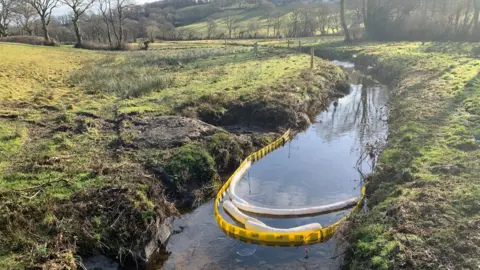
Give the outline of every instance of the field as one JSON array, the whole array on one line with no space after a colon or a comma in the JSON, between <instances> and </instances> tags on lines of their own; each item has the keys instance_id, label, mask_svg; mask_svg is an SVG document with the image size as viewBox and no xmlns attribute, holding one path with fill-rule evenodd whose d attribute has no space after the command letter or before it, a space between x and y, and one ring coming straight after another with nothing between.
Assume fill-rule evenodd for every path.
<instances>
[{"instance_id":1,"label":"field","mask_svg":"<svg viewBox=\"0 0 480 270\"><path fill-rule=\"evenodd\" d=\"M476 268L480 262L479 207L480 110L479 43L369 43L348 45L330 40L311 38L291 41L283 40L258 40L258 53L253 52L253 40L207 41L163 42L151 44L151 51L117 52L95 52L62 47L45 47L0 43L2 58L0 65L0 269L38 267L45 269L72 267L81 262L81 255L97 253L124 259L145 255L143 247L158 236L159 224L176 214L179 207L193 207L208 199L221 182L221 175L231 172L245 156L265 144L286 128L302 129L309 124L309 116L322 109L332 96L339 96L345 88L345 76L341 70L320 59L315 59L315 69L309 69L310 57L297 51L309 51L309 46L315 46L317 56L353 61L374 77L392 86L389 123L390 135L376 171L368 180L367 189L369 210L350 220L344 235L351 245L346 254L346 262L351 269L432 268Z\"/></svg>"},{"instance_id":2,"label":"field","mask_svg":"<svg viewBox=\"0 0 480 270\"><path fill-rule=\"evenodd\" d=\"M310 57L288 48L261 45L257 53L253 53L250 40L224 46L223 42L175 42L155 43L150 51L118 52L95 52L64 47L46 47L0 43L0 178L0 269L38 267L42 269L61 269L81 263L80 255L100 253L123 260L145 255L144 247L153 240L161 241L159 224L176 214L178 207L191 207L209 199L221 180L220 175L230 172L248 154L267 143L282 130L290 127L300 129L308 125L310 115L321 109L331 97L341 95L345 88L345 75L340 69L320 59L315 59L315 68L310 69Z\"/></svg>"},{"instance_id":3,"label":"field","mask_svg":"<svg viewBox=\"0 0 480 270\"><path fill-rule=\"evenodd\" d=\"M380 163L375 174L371 176L367 185L369 211L351 220L347 240L352 244L346 259L351 269L385 269L400 268L433 269L475 269L480 263L479 221L480 171L479 167L480 153L480 60L478 56L480 44L470 43L388 43L384 44L364 44L348 46L341 44L316 47L320 55L341 59L349 59L369 69L372 75L394 86L394 91L390 103L391 114L389 118L390 132L387 146L381 155Z\"/></svg>"}]
</instances>

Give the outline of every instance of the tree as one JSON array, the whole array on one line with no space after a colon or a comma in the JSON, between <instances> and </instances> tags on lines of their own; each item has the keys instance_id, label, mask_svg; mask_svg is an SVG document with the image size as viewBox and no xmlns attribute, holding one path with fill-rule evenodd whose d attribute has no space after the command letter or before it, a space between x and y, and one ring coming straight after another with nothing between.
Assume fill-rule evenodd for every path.
<instances>
[{"instance_id":1,"label":"tree","mask_svg":"<svg viewBox=\"0 0 480 270\"><path fill-rule=\"evenodd\" d=\"M109 44L110 47L114 47L113 46L111 34L111 24L113 24L113 22L110 22L110 20L108 14L111 9L109 0L100 0L99 4L99 8L102 15L102 18L106 26L107 37Z\"/></svg>"},{"instance_id":2,"label":"tree","mask_svg":"<svg viewBox=\"0 0 480 270\"><path fill-rule=\"evenodd\" d=\"M7 36L8 34L8 30L10 22L11 24L12 16L13 0L0 0L0 37L3 36Z\"/></svg>"},{"instance_id":3,"label":"tree","mask_svg":"<svg viewBox=\"0 0 480 270\"><path fill-rule=\"evenodd\" d=\"M283 22L283 14L280 12L275 12L273 16L275 19L274 26L273 24L274 30L274 35L275 37L279 37L280 36L280 32Z\"/></svg>"},{"instance_id":4,"label":"tree","mask_svg":"<svg viewBox=\"0 0 480 270\"><path fill-rule=\"evenodd\" d=\"M58 2L58 0L26 0L37 12L40 17L41 22L44 35L45 43L46 45L52 44L49 33L48 28L49 25L51 21L52 10L57 6Z\"/></svg>"},{"instance_id":5,"label":"tree","mask_svg":"<svg viewBox=\"0 0 480 270\"><path fill-rule=\"evenodd\" d=\"M18 25L20 25L22 30L27 32L28 35L32 35L34 34L33 29L33 24L36 18L37 13L35 9L28 3L25 1L18 1L16 5L15 5L13 9L13 13L15 14L15 19Z\"/></svg>"},{"instance_id":6,"label":"tree","mask_svg":"<svg viewBox=\"0 0 480 270\"><path fill-rule=\"evenodd\" d=\"M329 5L324 3L322 3L315 9L316 13L316 18L320 32L323 36L324 35L328 33L330 15L332 13Z\"/></svg>"},{"instance_id":7,"label":"tree","mask_svg":"<svg viewBox=\"0 0 480 270\"><path fill-rule=\"evenodd\" d=\"M267 37L269 37L270 33L270 28L272 28L274 23L274 19L273 14L275 13L276 7L274 4L268 1L262 3L262 9L263 9L267 19L266 26L267 24Z\"/></svg>"},{"instance_id":8,"label":"tree","mask_svg":"<svg viewBox=\"0 0 480 270\"><path fill-rule=\"evenodd\" d=\"M318 26L317 23L314 12L314 6L310 5L305 5L300 9L301 15L300 13L300 18L302 29L299 33L303 36L314 36Z\"/></svg>"},{"instance_id":9,"label":"tree","mask_svg":"<svg viewBox=\"0 0 480 270\"><path fill-rule=\"evenodd\" d=\"M339 14L330 14L328 17L328 28L333 30L335 34L336 33L339 32L339 31L342 26L341 27L341 22Z\"/></svg>"},{"instance_id":10,"label":"tree","mask_svg":"<svg viewBox=\"0 0 480 270\"><path fill-rule=\"evenodd\" d=\"M217 27L217 25L216 21L210 18L207 21L207 38L210 39L214 33Z\"/></svg>"},{"instance_id":11,"label":"tree","mask_svg":"<svg viewBox=\"0 0 480 270\"><path fill-rule=\"evenodd\" d=\"M290 29L289 36L292 37L298 37L299 35L300 19L301 13L299 8L295 8L290 14Z\"/></svg>"},{"instance_id":12,"label":"tree","mask_svg":"<svg viewBox=\"0 0 480 270\"><path fill-rule=\"evenodd\" d=\"M128 38L130 35L134 43L138 42L137 41L137 35L142 32L141 26L139 22L138 21L127 18L125 21L125 39L128 40Z\"/></svg>"},{"instance_id":13,"label":"tree","mask_svg":"<svg viewBox=\"0 0 480 270\"><path fill-rule=\"evenodd\" d=\"M113 25L114 35L116 36L117 42L117 49L121 49L123 47L124 37L123 39L124 27L124 21L126 18L125 13L127 9L131 6L129 0L116 0L116 11L118 27L118 33L114 23ZM110 17L112 22L114 22L113 13L111 8L110 10Z\"/></svg>"},{"instance_id":14,"label":"tree","mask_svg":"<svg viewBox=\"0 0 480 270\"><path fill-rule=\"evenodd\" d=\"M71 16L71 20L73 24L75 34L77 41L75 47L80 48L83 42L82 37L78 23L80 18L85 12L87 10L92 6L95 0L61 0L64 4L71 8L72 12Z\"/></svg>"},{"instance_id":15,"label":"tree","mask_svg":"<svg viewBox=\"0 0 480 270\"><path fill-rule=\"evenodd\" d=\"M256 21L252 20L248 22L247 27L248 34L251 36L253 35L254 38L256 38L259 27L258 21Z\"/></svg>"},{"instance_id":16,"label":"tree","mask_svg":"<svg viewBox=\"0 0 480 270\"><path fill-rule=\"evenodd\" d=\"M473 37L476 37L477 40L480 40L480 21L479 23L480 15L480 0L473 0L474 2L474 11L473 20L474 24L473 31Z\"/></svg>"},{"instance_id":17,"label":"tree","mask_svg":"<svg viewBox=\"0 0 480 270\"><path fill-rule=\"evenodd\" d=\"M146 24L145 30L151 43L154 43L155 39L155 38L160 31L158 24L156 21L148 21Z\"/></svg>"},{"instance_id":18,"label":"tree","mask_svg":"<svg viewBox=\"0 0 480 270\"><path fill-rule=\"evenodd\" d=\"M345 41L350 42L351 40L348 27L345 18L345 0L340 0L340 15L342 27L344 31L345 39Z\"/></svg>"},{"instance_id":19,"label":"tree","mask_svg":"<svg viewBox=\"0 0 480 270\"><path fill-rule=\"evenodd\" d=\"M228 30L229 37L231 40L232 36L232 31L235 25L235 23L236 17L232 10L228 10L225 19L225 23Z\"/></svg>"}]
</instances>

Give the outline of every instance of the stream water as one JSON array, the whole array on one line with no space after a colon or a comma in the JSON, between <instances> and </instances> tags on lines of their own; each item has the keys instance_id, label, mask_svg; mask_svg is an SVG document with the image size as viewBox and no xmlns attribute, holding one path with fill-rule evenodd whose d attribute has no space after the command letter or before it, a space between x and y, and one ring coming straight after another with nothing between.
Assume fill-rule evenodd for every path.
<instances>
[{"instance_id":1,"label":"stream water","mask_svg":"<svg viewBox=\"0 0 480 270\"><path fill-rule=\"evenodd\" d=\"M385 141L387 133L387 113L386 104L388 96L387 87L367 78L356 71L351 63L344 63L335 61L334 64L344 67L350 76L351 90L350 94L331 104L329 108L317 116L313 124L284 147L278 149L254 164L237 188L237 194L244 199L256 204L276 208L282 208L321 205L359 196L362 179L359 169L365 174L371 172L371 161L367 159L358 166L356 164L366 144ZM183 232L171 236L166 250L171 253L162 265L157 265L152 268L173 269L338 269L341 250L340 240L334 238L326 243L302 247L267 247L247 244L231 238L223 233L216 223L213 216L212 201L175 221L174 228L183 228ZM313 217L291 218L259 218L265 223L273 227L285 228L316 222L326 226L337 221L349 213L349 209L338 212ZM308 257L305 256L308 248Z\"/></svg>"}]
</instances>

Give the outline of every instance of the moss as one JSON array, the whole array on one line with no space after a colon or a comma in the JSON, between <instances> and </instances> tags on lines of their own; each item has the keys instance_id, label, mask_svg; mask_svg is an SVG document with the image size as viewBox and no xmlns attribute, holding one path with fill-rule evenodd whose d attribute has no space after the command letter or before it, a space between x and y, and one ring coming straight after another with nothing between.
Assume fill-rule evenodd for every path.
<instances>
[{"instance_id":1,"label":"moss","mask_svg":"<svg viewBox=\"0 0 480 270\"><path fill-rule=\"evenodd\" d=\"M188 144L179 148L175 152L165 165L165 170L175 184L179 192L183 192L190 189L198 188L206 184L212 184L219 177L215 168L215 160L210 155L210 154L201 147L195 144Z\"/></svg>"},{"instance_id":2,"label":"moss","mask_svg":"<svg viewBox=\"0 0 480 270\"><path fill-rule=\"evenodd\" d=\"M211 155L214 158L217 170L222 171L232 171L242 162L244 157L249 153L253 151L253 147L252 144L246 141L242 141L235 137L226 133L218 133L213 136L207 139L204 144L206 148Z\"/></svg>"}]
</instances>

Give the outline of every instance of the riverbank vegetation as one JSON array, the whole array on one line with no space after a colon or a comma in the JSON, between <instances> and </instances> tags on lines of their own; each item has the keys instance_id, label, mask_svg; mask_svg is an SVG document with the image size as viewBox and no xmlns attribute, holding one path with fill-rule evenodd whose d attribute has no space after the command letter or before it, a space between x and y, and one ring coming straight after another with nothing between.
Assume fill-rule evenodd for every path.
<instances>
[{"instance_id":1,"label":"riverbank vegetation","mask_svg":"<svg viewBox=\"0 0 480 270\"><path fill-rule=\"evenodd\" d=\"M220 176L233 170L244 157L270 141L283 128L302 128L309 124L309 115L322 109L330 97L340 96L345 89L345 75L340 69L322 60L315 60L315 68L311 69L309 56L284 49L260 48L256 54L244 46L206 46L195 48L180 44L156 44L159 50L127 52L95 52L64 47L42 47L18 44L1 43L0 72L0 269L35 267L49 269L74 268L81 263L81 256L103 254L121 261L134 258L145 260L151 252L150 247L158 246L166 237L161 225L178 212L177 207L191 207L209 199L222 180Z\"/></svg>"},{"instance_id":2,"label":"riverbank vegetation","mask_svg":"<svg viewBox=\"0 0 480 270\"><path fill-rule=\"evenodd\" d=\"M351 244L347 254L346 268L357 269L373 269L411 268L422 269L451 268L476 268L479 264L480 247L478 230L480 209L478 204L480 145L480 60L477 53L480 44L472 43L400 43L319 46L317 50L320 55L337 59L349 59L362 66L374 76L392 85L394 90L391 95L389 120L390 132L387 145L380 157L379 163L375 173L367 179L368 210L352 219L348 227L347 239Z\"/></svg>"}]
</instances>

